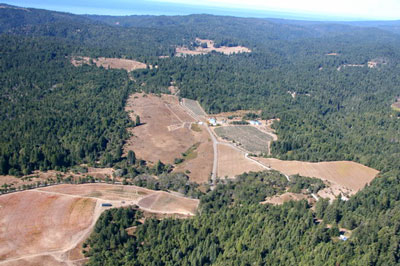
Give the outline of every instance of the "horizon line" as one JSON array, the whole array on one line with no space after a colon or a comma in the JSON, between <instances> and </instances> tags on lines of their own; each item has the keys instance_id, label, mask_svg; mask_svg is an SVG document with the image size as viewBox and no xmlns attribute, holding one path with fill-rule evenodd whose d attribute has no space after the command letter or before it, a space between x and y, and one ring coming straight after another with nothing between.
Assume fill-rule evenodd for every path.
<instances>
[{"instance_id":1,"label":"horizon line","mask_svg":"<svg viewBox=\"0 0 400 266\"><path fill-rule=\"evenodd\" d=\"M281 10L260 10L245 8L228 8L209 6L203 6L184 4L180 4L157 2L162 5L171 7L176 6L182 6L188 8L196 8L203 9L197 13L195 12L189 12L157 11L156 7L154 11L145 11L95 7L91 7L81 8L72 6L60 5L29 5L0 2L0 5L25 8L42 9L49 11L62 12L78 15L87 15L110 16L124 17L129 16L179 16L202 15L225 16L243 18L274 19L302 21L317 22L381 22L400 21L400 19L395 19L375 18L350 16L305 12L300 12ZM215 12L208 12L205 10L213 11ZM107 13L103 12L105 11L110 11Z\"/></svg>"}]
</instances>

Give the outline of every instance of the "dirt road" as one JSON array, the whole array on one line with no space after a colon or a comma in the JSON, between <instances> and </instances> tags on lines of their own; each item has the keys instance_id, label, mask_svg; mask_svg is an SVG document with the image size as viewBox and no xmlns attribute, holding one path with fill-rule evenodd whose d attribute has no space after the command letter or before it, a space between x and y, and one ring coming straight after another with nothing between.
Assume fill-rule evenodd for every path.
<instances>
[{"instance_id":1,"label":"dirt road","mask_svg":"<svg viewBox=\"0 0 400 266\"><path fill-rule=\"evenodd\" d=\"M4 229L0 231L0 265L42 265L80 265L86 259L81 255L71 255L78 254L77 250L85 239L89 236L102 212L110 208L137 205L141 210L153 213L172 215L173 214L188 216L195 215L199 201L187 198L177 193L171 193L160 191L154 191L133 186L125 186L106 184L94 184L68 185L64 184L50 187L46 187L4 195L0 196L1 209L0 214L0 225ZM83 208L82 202L91 202L91 208ZM113 207L103 207L102 203L110 203Z\"/></svg>"}]
</instances>

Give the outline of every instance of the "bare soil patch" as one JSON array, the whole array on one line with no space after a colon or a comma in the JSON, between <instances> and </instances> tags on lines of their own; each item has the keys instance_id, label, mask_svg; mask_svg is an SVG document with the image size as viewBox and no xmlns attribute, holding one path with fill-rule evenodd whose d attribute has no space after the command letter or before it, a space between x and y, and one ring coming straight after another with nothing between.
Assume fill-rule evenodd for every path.
<instances>
[{"instance_id":1,"label":"bare soil patch","mask_svg":"<svg viewBox=\"0 0 400 266\"><path fill-rule=\"evenodd\" d=\"M91 184L72 185L66 184L54 186L43 188L37 189L42 191L65 194L70 195L81 197L85 197L113 201L121 201L125 200L127 204L136 204L138 200L155 192L155 191L135 186L114 185L102 183L89 183Z\"/></svg>"},{"instance_id":2,"label":"bare soil patch","mask_svg":"<svg viewBox=\"0 0 400 266\"><path fill-rule=\"evenodd\" d=\"M214 51L228 55L238 53L250 53L251 51L249 48L241 46L229 47L226 46L216 47L214 41L210 40L196 38L196 42L200 43L198 44L203 44L203 43L207 44L207 48L202 48L201 46L197 47L193 50L191 50L187 47L176 47L176 56L194 55L198 55L210 53L210 52Z\"/></svg>"},{"instance_id":3,"label":"bare soil patch","mask_svg":"<svg viewBox=\"0 0 400 266\"><path fill-rule=\"evenodd\" d=\"M160 191L142 199L138 202L138 206L143 209L151 212L172 213L177 213L187 215L195 215L199 202L199 200L191 199Z\"/></svg>"},{"instance_id":4,"label":"bare soil patch","mask_svg":"<svg viewBox=\"0 0 400 266\"><path fill-rule=\"evenodd\" d=\"M67 266L68 264L69 263L60 261L53 256L49 255L42 255L44 256L39 256L27 259L22 259L15 261L8 262L4 265L11 266ZM78 263L74 265L83 265Z\"/></svg>"},{"instance_id":5,"label":"bare soil patch","mask_svg":"<svg viewBox=\"0 0 400 266\"><path fill-rule=\"evenodd\" d=\"M177 172L185 172L189 176L191 181L198 183L204 183L208 181L210 177L212 171L213 157L213 145L209 135L204 125L192 124L195 126L192 130L202 135L201 138L203 141L196 150L197 156L193 159L187 159L182 163L177 165L174 171Z\"/></svg>"},{"instance_id":6,"label":"bare soil patch","mask_svg":"<svg viewBox=\"0 0 400 266\"><path fill-rule=\"evenodd\" d=\"M2 260L19 257L23 258L27 256L66 249L78 239L85 230L91 226L96 200L85 198L77 198L60 195L54 195L42 193L38 191L25 191L1 196L0 199L0 259Z\"/></svg>"},{"instance_id":7,"label":"bare soil patch","mask_svg":"<svg viewBox=\"0 0 400 266\"><path fill-rule=\"evenodd\" d=\"M109 68L114 69L123 69L129 72L139 69L146 69L147 65L143 63L134 60L118 58L109 58L101 57L97 58L83 57L72 57L71 59L71 63L75 66L83 66L81 65L86 64L90 65L94 64L98 67L103 67L107 69Z\"/></svg>"},{"instance_id":8,"label":"bare soil patch","mask_svg":"<svg viewBox=\"0 0 400 266\"><path fill-rule=\"evenodd\" d=\"M265 201L263 202L261 202L261 204L265 204L270 203L276 205L280 205L291 200L298 201L305 199L312 201L307 195L296 193L287 192L285 193L280 195L276 195L271 197L267 197Z\"/></svg>"},{"instance_id":9,"label":"bare soil patch","mask_svg":"<svg viewBox=\"0 0 400 266\"><path fill-rule=\"evenodd\" d=\"M298 174L302 176L313 177L328 181L341 187L346 190L351 191L351 194L355 193L371 182L375 178L379 171L354 162L346 161L324 162L315 163L296 161L286 161L270 158L253 158L264 164L287 175L291 175Z\"/></svg>"},{"instance_id":10,"label":"bare soil patch","mask_svg":"<svg viewBox=\"0 0 400 266\"><path fill-rule=\"evenodd\" d=\"M188 170L191 172L190 177L194 182L203 182L208 179L212 163L212 147L207 133L203 125L199 125L202 131L192 130L192 123L196 122L179 103L178 97L170 95L165 95L157 96L155 95L133 94L129 99L125 110L130 114L131 119L135 120L138 114L143 124L137 127L129 129L133 136L128 141L124 147L125 156L129 150L133 150L138 157L150 162L154 163L160 160L164 163L173 163L175 158L181 158L183 153L196 143L201 143L197 149L198 156L178 166L178 170Z\"/></svg>"},{"instance_id":11,"label":"bare soil patch","mask_svg":"<svg viewBox=\"0 0 400 266\"><path fill-rule=\"evenodd\" d=\"M101 203L111 203L113 207L120 207L132 205L142 205L142 210L163 217L176 215L182 218L192 216L196 213L199 200L186 198L178 194L151 190L134 186L127 186L99 183L95 184L70 185L65 184L9 194L0 196L0 264L15 265L69 265L74 264L79 265L85 262L82 252L81 245L92 229L97 219L103 211L111 207L102 207Z\"/></svg>"},{"instance_id":12,"label":"bare soil patch","mask_svg":"<svg viewBox=\"0 0 400 266\"><path fill-rule=\"evenodd\" d=\"M245 158L245 154L231 146L226 144L218 144L218 163L217 176L224 178L224 177L233 178L237 175L244 174L242 173L253 171L255 172L264 170L264 168L256 163L249 160L249 159Z\"/></svg>"}]
</instances>

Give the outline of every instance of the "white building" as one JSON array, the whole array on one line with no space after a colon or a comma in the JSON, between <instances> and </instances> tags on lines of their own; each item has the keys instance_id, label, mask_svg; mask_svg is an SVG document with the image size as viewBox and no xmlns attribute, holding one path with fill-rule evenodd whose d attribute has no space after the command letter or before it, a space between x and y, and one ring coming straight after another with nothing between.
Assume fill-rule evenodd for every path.
<instances>
[{"instance_id":1,"label":"white building","mask_svg":"<svg viewBox=\"0 0 400 266\"><path fill-rule=\"evenodd\" d=\"M256 120L252 120L248 122L252 125L262 125L260 121Z\"/></svg>"},{"instance_id":2,"label":"white building","mask_svg":"<svg viewBox=\"0 0 400 266\"><path fill-rule=\"evenodd\" d=\"M210 125L215 126L217 125L217 122L215 118L210 118L208 121Z\"/></svg>"}]
</instances>

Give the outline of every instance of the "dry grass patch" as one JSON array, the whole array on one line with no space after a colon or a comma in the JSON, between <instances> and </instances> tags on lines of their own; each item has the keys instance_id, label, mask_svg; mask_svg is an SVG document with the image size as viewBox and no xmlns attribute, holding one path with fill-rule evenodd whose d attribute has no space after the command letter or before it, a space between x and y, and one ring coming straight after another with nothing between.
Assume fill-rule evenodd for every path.
<instances>
[{"instance_id":1,"label":"dry grass patch","mask_svg":"<svg viewBox=\"0 0 400 266\"><path fill-rule=\"evenodd\" d=\"M92 184L72 185L66 184L9 194L0 196L0 260L10 265L79 265L85 261L82 252L82 242L88 237L100 214L110 207L102 207L101 203L111 203L113 207L120 207L132 205L142 205L142 209L163 217L172 216L185 217L195 215L199 201L181 196L177 194L151 190L134 186L128 186L105 184Z\"/></svg>"},{"instance_id":2,"label":"dry grass patch","mask_svg":"<svg viewBox=\"0 0 400 266\"><path fill-rule=\"evenodd\" d=\"M264 170L264 168L256 163L246 158L244 153L226 144L218 144L218 163L217 176L223 178L225 177L232 178L243 173L253 171L255 172Z\"/></svg>"},{"instance_id":3,"label":"dry grass patch","mask_svg":"<svg viewBox=\"0 0 400 266\"><path fill-rule=\"evenodd\" d=\"M138 202L138 206L142 209L152 212L172 213L176 213L186 215L195 215L199 202L199 200L191 199L160 191L160 192L151 195L142 199Z\"/></svg>"},{"instance_id":4,"label":"dry grass patch","mask_svg":"<svg viewBox=\"0 0 400 266\"><path fill-rule=\"evenodd\" d=\"M337 184L354 193L358 191L371 182L375 178L379 171L354 162L345 161L325 162L314 163L297 161L286 161L270 158L253 158L264 164L287 175L291 175L298 174L302 176L319 178L328 181L333 184Z\"/></svg>"},{"instance_id":5,"label":"dry grass patch","mask_svg":"<svg viewBox=\"0 0 400 266\"><path fill-rule=\"evenodd\" d=\"M207 44L207 45L206 49L200 46L197 47L193 50L191 50L186 47L176 47L176 56L195 55L207 54L213 51L229 55L231 54L240 53L250 53L251 51L249 48L241 46L229 47L226 46L216 47L214 41L205 39L196 38L196 42L200 44Z\"/></svg>"},{"instance_id":6,"label":"dry grass patch","mask_svg":"<svg viewBox=\"0 0 400 266\"><path fill-rule=\"evenodd\" d=\"M129 139L124 147L125 156L129 150L133 150L139 158L155 163L159 160L165 163L171 163L195 143L201 141L195 132L190 129L190 123L195 120L189 115L185 111L179 104L179 100L176 96L166 95L158 96L150 94L146 95L137 93L130 96L127 103L126 110L134 122L138 114L141 120L142 125L129 129L133 136Z\"/></svg>"},{"instance_id":7,"label":"dry grass patch","mask_svg":"<svg viewBox=\"0 0 400 266\"><path fill-rule=\"evenodd\" d=\"M85 64L91 65L94 64L98 67L103 67L107 69L109 68L114 69L123 69L129 72L139 69L146 69L147 65L143 63L134 60L118 58L108 58L102 57L96 58L84 57L80 57L76 56L71 58L71 63L75 66L81 66Z\"/></svg>"},{"instance_id":8,"label":"dry grass patch","mask_svg":"<svg viewBox=\"0 0 400 266\"><path fill-rule=\"evenodd\" d=\"M71 185L67 184L48 187L38 189L42 191L63 194L65 194L83 197L90 197L104 200L115 201L123 201L121 200L131 201L128 203L135 203L142 198L151 194L155 192L152 190L134 186L114 185L102 183L89 183L91 184Z\"/></svg>"},{"instance_id":9,"label":"dry grass patch","mask_svg":"<svg viewBox=\"0 0 400 266\"><path fill-rule=\"evenodd\" d=\"M305 199L311 201L307 195L296 193L287 192L285 193L280 195L276 195L271 197L267 197L265 201L260 203L262 204L266 204L268 203L276 205L280 205L291 200L298 201Z\"/></svg>"},{"instance_id":10,"label":"dry grass patch","mask_svg":"<svg viewBox=\"0 0 400 266\"><path fill-rule=\"evenodd\" d=\"M67 196L42 193L38 191L25 191L1 196L0 199L0 260L15 258L19 258L23 259L31 255L40 254L46 252L67 250L75 247L74 243L91 225L96 203L96 200L71 197Z\"/></svg>"},{"instance_id":11,"label":"dry grass patch","mask_svg":"<svg viewBox=\"0 0 400 266\"><path fill-rule=\"evenodd\" d=\"M203 140L196 149L196 158L186 158L182 163L178 164L174 170L176 172L186 172L192 182L201 183L208 182L212 170L213 158L213 147L212 142L208 133L203 124L202 126L195 124L191 124L197 126L195 131L201 134L201 139ZM196 130L198 129L201 131Z\"/></svg>"}]
</instances>

